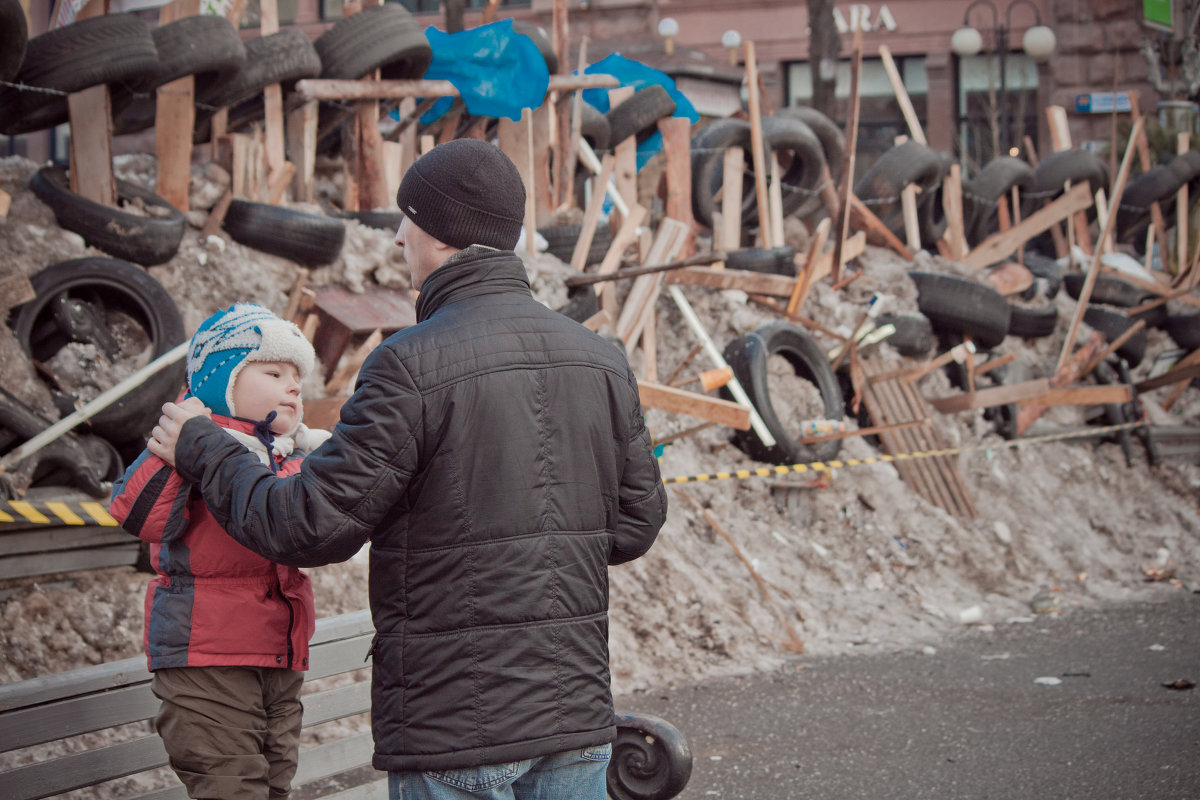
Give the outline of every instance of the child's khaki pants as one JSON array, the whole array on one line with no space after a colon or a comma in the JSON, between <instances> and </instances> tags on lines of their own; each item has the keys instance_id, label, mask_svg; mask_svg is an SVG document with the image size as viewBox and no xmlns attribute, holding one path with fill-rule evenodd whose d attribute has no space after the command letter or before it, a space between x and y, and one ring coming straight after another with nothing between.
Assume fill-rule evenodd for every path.
<instances>
[{"instance_id":1,"label":"child's khaki pants","mask_svg":"<svg viewBox=\"0 0 1200 800\"><path fill-rule=\"evenodd\" d=\"M304 673L287 669L256 667L190 667L158 670L153 673L152 691L163 702L155 722L174 771L186 786L189 797L217 800L281 800L288 796L297 765L302 706L299 697Z\"/></svg>"}]
</instances>

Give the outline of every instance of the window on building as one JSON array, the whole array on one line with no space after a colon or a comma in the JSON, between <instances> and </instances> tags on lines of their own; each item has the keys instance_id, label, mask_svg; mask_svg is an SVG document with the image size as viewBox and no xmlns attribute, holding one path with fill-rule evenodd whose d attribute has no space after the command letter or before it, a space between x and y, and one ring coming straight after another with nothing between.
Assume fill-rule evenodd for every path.
<instances>
[{"instance_id":1,"label":"window on building","mask_svg":"<svg viewBox=\"0 0 1200 800\"><path fill-rule=\"evenodd\" d=\"M958 59L957 85L958 145L965 165L972 173L996 156L1009 154L1014 147L1018 153L1025 153L1024 137L1029 136L1037 144L1038 111L1037 100L1038 76L1035 61L1023 53L1005 54L1002 82L999 55L981 55Z\"/></svg>"},{"instance_id":2,"label":"window on building","mask_svg":"<svg viewBox=\"0 0 1200 800\"><path fill-rule=\"evenodd\" d=\"M415 15L442 14L441 0L386 0L390 2L398 2ZM343 0L321 0L322 18L327 20L342 18ZM500 0L500 8L529 7L532 0ZM487 0L465 0L464 5L467 10L482 10L487 4Z\"/></svg>"},{"instance_id":3,"label":"window on building","mask_svg":"<svg viewBox=\"0 0 1200 800\"><path fill-rule=\"evenodd\" d=\"M893 146L896 137L908 134L908 128L881 59L863 59L859 89L860 103L856 174L861 175L878 156ZM894 59L917 116L923 127L927 125L927 83L924 56L907 56ZM812 97L811 70L809 62L789 64L787 71L787 93L789 105L810 105ZM849 119L851 64L845 61L838 63L833 119L844 128Z\"/></svg>"}]
</instances>

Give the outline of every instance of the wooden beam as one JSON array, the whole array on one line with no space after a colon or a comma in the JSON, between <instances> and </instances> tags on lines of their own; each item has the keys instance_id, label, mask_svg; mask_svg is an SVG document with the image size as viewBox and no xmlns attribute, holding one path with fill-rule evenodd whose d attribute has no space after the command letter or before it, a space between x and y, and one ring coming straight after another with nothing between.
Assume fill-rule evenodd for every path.
<instances>
[{"instance_id":1,"label":"wooden beam","mask_svg":"<svg viewBox=\"0 0 1200 800\"><path fill-rule=\"evenodd\" d=\"M991 235L959 261L965 265L978 269L1009 257L1031 238L1045 231L1062 220L1093 205L1093 198L1087 184L1079 184L1008 230Z\"/></svg>"},{"instance_id":2,"label":"wooden beam","mask_svg":"<svg viewBox=\"0 0 1200 800\"><path fill-rule=\"evenodd\" d=\"M1147 391L1194 378L1200 376L1200 349L1180 360L1169 370L1163 374L1155 377L1146 379L1136 384L1135 388L1140 392Z\"/></svg>"},{"instance_id":3,"label":"wooden beam","mask_svg":"<svg viewBox=\"0 0 1200 800\"><path fill-rule=\"evenodd\" d=\"M766 182L768 170L765 160L768 154L764 152L764 141L763 137L755 43L748 40L744 42L746 66L746 84L748 88L748 106L751 135L751 160L755 177L755 193L761 246L768 248L772 246L771 226L771 215Z\"/></svg>"},{"instance_id":4,"label":"wooden beam","mask_svg":"<svg viewBox=\"0 0 1200 800\"><path fill-rule=\"evenodd\" d=\"M818 224L802 267L795 283L795 287L789 298L786 308L788 314L796 313L804 304L813 283L817 262L823 252L831 226L831 220L827 217Z\"/></svg>"},{"instance_id":5,"label":"wooden beam","mask_svg":"<svg viewBox=\"0 0 1200 800\"><path fill-rule=\"evenodd\" d=\"M1085 374L1084 370L1097 353L1101 352L1105 345L1104 336L1099 332L1094 332L1079 350L1075 351L1064 365L1050 379L1050 389L1064 388L1077 382ZM1016 433L1021 436L1044 412L1047 406L1040 404L1023 406L1018 413L1016 423Z\"/></svg>"},{"instance_id":6,"label":"wooden beam","mask_svg":"<svg viewBox=\"0 0 1200 800\"><path fill-rule=\"evenodd\" d=\"M718 248L727 251L741 249L741 235L743 176L745 165L744 150L740 147L730 147L725 150L722 161L721 220L719 225L714 224L714 235L719 236Z\"/></svg>"},{"instance_id":7,"label":"wooden beam","mask_svg":"<svg viewBox=\"0 0 1200 800\"><path fill-rule=\"evenodd\" d=\"M459 92L449 80L358 80L302 79L296 83L295 92L301 100L337 100L390 99L428 97L458 97ZM551 76L548 90L561 92L585 89L607 89L616 87L620 84L615 77L603 74L591 74L576 76Z\"/></svg>"},{"instance_id":8,"label":"wooden beam","mask_svg":"<svg viewBox=\"0 0 1200 800\"><path fill-rule=\"evenodd\" d=\"M638 386L641 403L645 407L654 408L695 417L740 430L747 430L751 427L749 409L734 402L712 397L702 394L651 382L641 381Z\"/></svg>"},{"instance_id":9,"label":"wooden beam","mask_svg":"<svg viewBox=\"0 0 1200 800\"><path fill-rule=\"evenodd\" d=\"M1133 396L1133 387L1123 384L1113 385L1081 386L1051 389L1043 396L1034 400L1016 400L1018 406L1034 402L1043 406L1123 404L1130 402Z\"/></svg>"},{"instance_id":10,"label":"wooden beam","mask_svg":"<svg viewBox=\"0 0 1200 800\"><path fill-rule=\"evenodd\" d=\"M862 32L861 25L854 25L850 82L850 114L846 135L847 142L845 160L842 176L844 183L841 193L841 203L838 217L833 260L834 266L832 274L835 283L840 279L840 266L843 262L842 253L849 233L850 209L854 179L860 108L860 84L862 65ZM912 259L911 252L907 258Z\"/></svg>"},{"instance_id":11,"label":"wooden beam","mask_svg":"<svg viewBox=\"0 0 1200 800\"><path fill-rule=\"evenodd\" d=\"M851 191L849 197L850 213L849 217L855 229L866 233L868 240L875 244L889 247L906 260L911 261L915 258L914 253Z\"/></svg>"},{"instance_id":12,"label":"wooden beam","mask_svg":"<svg viewBox=\"0 0 1200 800\"><path fill-rule=\"evenodd\" d=\"M879 49L879 54L906 123L911 137L921 144L928 145L928 142L907 91L889 49L886 44L880 44Z\"/></svg>"},{"instance_id":13,"label":"wooden beam","mask_svg":"<svg viewBox=\"0 0 1200 800\"><path fill-rule=\"evenodd\" d=\"M601 169L595 184L597 190L593 192L584 214L579 237L577 241L570 260L570 265L576 270L582 272L586 264L587 258L606 196L604 189L612 175L615 162L613 155L606 153L601 163Z\"/></svg>"},{"instance_id":14,"label":"wooden beam","mask_svg":"<svg viewBox=\"0 0 1200 800\"><path fill-rule=\"evenodd\" d=\"M667 283L696 285L719 289L740 289L752 295L761 295L790 298L795 288L797 278L751 271L697 267L687 267L669 272L665 279ZM827 251L819 255L815 263L812 280L815 282L831 272L833 252ZM849 241L843 255L844 263L860 254L865 246L865 236L860 233Z\"/></svg>"},{"instance_id":15,"label":"wooden beam","mask_svg":"<svg viewBox=\"0 0 1200 800\"><path fill-rule=\"evenodd\" d=\"M1098 274L1102 248L1097 248L1077 301L1077 306L1057 363L1056 371L1062 369L1074 344L1074 339L1091 295ZM1134 148L1133 140L1139 136L1144 126L1144 118L1140 118L1134 124L1131 134L1131 140L1126 150L1114 186L1111 207L1118 210L1129 172ZM1117 218L1117 213L1111 213L1101 234L1101 242L1107 238Z\"/></svg>"},{"instance_id":16,"label":"wooden beam","mask_svg":"<svg viewBox=\"0 0 1200 800\"><path fill-rule=\"evenodd\" d=\"M67 99L71 134L69 146L70 184L71 191L101 205L117 206L116 186L112 168L112 125L110 96L107 84L100 84L69 95Z\"/></svg>"},{"instance_id":17,"label":"wooden beam","mask_svg":"<svg viewBox=\"0 0 1200 800\"><path fill-rule=\"evenodd\" d=\"M929 403L942 414L949 414L969 410L985 408L1044 397L1051 389L1049 379L1041 378L1014 384L1002 385L940 398L927 398Z\"/></svg>"}]
</instances>

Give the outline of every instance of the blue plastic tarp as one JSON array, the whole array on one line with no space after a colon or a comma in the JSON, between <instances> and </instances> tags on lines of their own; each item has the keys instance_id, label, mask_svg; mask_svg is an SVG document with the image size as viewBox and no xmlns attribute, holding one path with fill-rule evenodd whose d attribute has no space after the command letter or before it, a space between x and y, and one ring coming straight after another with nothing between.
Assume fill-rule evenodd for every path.
<instances>
[{"instance_id":1,"label":"blue plastic tarp","mask_svg":"<svg viewBox=\"0 0 1200 800\"><path fill-rule=\"evenodd\" d=\"M433 59L423 78L433 80L447 80L456 87L469 113L479 116L504 117L519 121L523 108L537 108L543 104L549 83L549 74L544 57L532 39L513 30L511 19L506 19L460 32L446 33L431 26L424 31L433 51ZM453 98L443 97L420 119L423 124L428 124L444 115L453 103Z\"/></svg>"},{"instance_id":2,"label":"blue plastic tarp","mask_svg":"<svg viewBox=\"0 0 1200 800\"><path fill-rule=\"evenodd\" d=\"M631 86L636 91L651 85L658 85L666 89L676 104L675 117L685 117L693 124L700 119L694 107L684 94L678 90L673 79L664 73L642 63L615 53L585 68L585 74L606 74L615 77L621 86ZM662 147L662 133L656 132L637 146L637 170L641 169ZM610 108L608 96L609 89L588 89L583 91L583 99L605 114Z\"/></svg>"}]
</instances>

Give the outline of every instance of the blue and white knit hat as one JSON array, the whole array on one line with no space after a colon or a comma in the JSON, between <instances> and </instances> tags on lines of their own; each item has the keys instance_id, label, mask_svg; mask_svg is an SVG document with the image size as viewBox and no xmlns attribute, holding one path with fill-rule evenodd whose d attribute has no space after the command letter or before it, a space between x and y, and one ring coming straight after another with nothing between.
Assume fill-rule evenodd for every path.
<instances>
[{"instance_id":1,"label":"blue and white knit hat","mask_svg":"<svg viewBox=\"0 0 1200 800\"><path fill-rule=\"evenodd\" d=\"M313 347L295 324L281 319L260 304L238 303L225 310L216 312L202 323L192 337L187 358L187 381L189 394L197 397L216 414L234 417L232 390L238 373L246 362L285 362L295 364L301 380L312 370L315 360Z\"/></svg>"}]
</instances>

